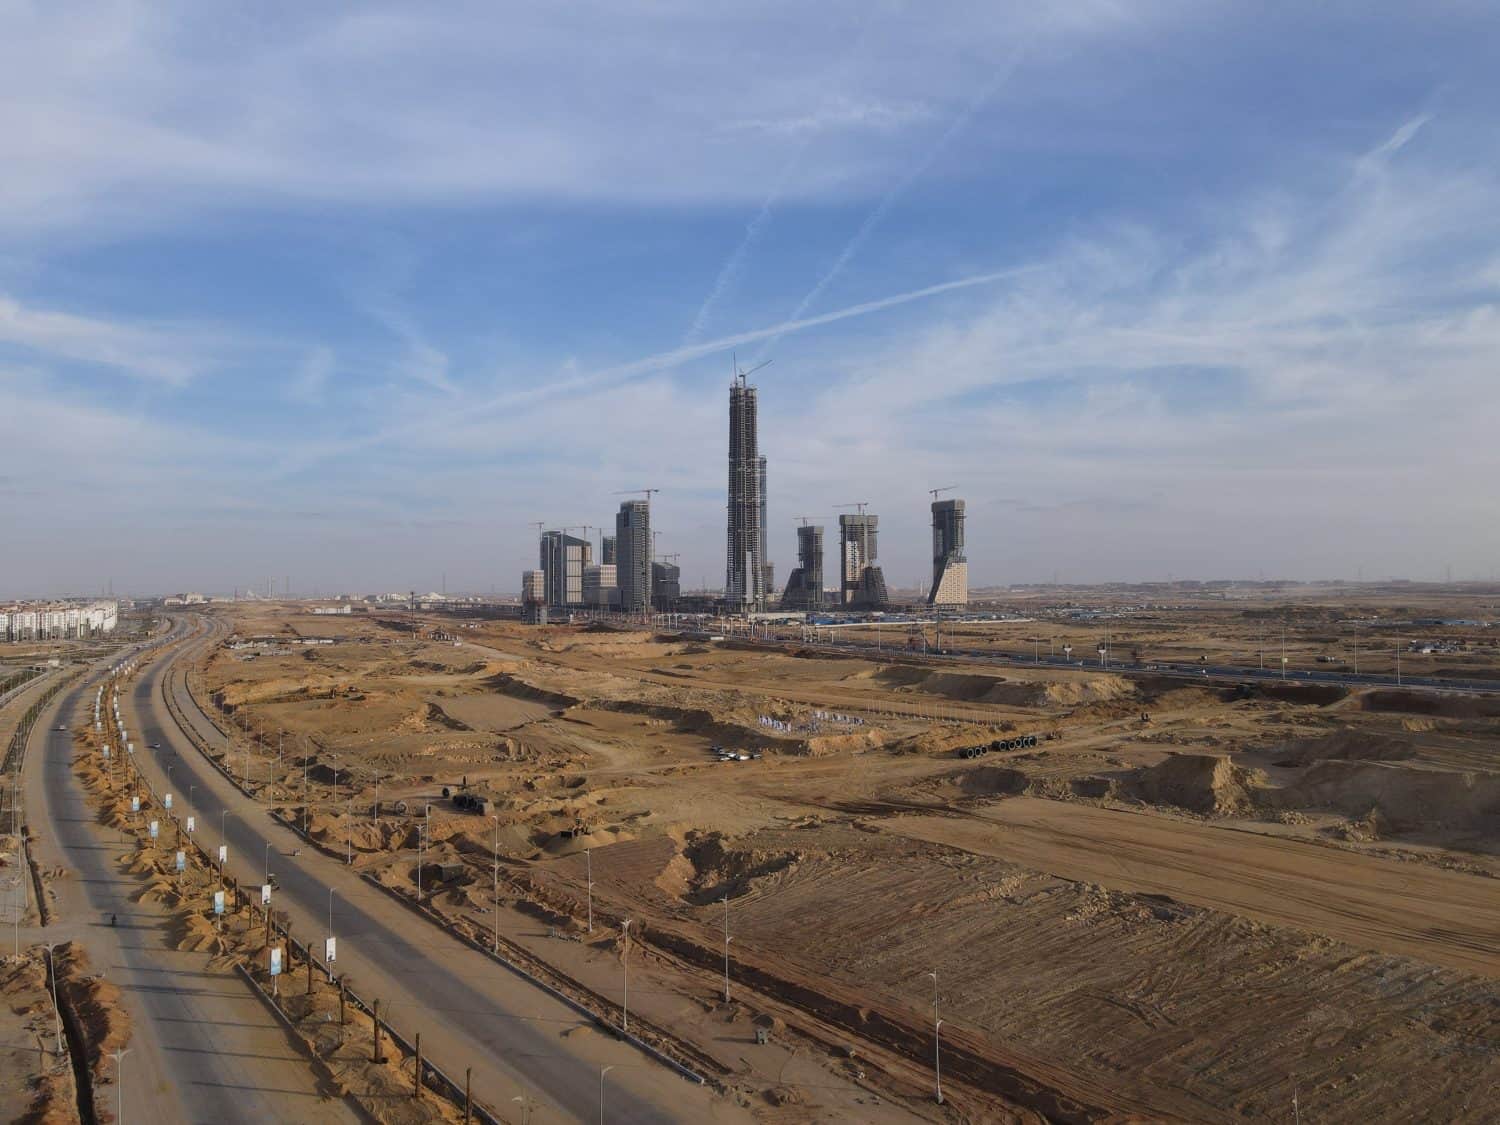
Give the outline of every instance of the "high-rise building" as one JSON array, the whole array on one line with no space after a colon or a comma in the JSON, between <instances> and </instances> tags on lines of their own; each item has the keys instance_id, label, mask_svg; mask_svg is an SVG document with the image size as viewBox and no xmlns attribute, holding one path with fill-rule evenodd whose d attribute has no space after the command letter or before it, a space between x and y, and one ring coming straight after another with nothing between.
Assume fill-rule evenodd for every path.
<instances>
[{"instance_id":1,"label":"high-rise building","mask_svg":"<svg viewBox=\"0 0 1500 1125\"><path fill-rule=\"evenodd\" d=\"M888 597L882 569L874 564L878 554L878 516L862 513L840 516L841 578L840 588L842 604L852 608L882 608L888 603Z\"/></svg>"},{"instance_id":2,"label":"high-rise building","mask_svg":"<svg viewBox=\"0 0 1500 1125\"><path fill-rule=\"evenodd\" d=\"M626 612L647 612L651 606L651 561L652 545L649 502L645 500L630 500L622 503L617 514L615 544L616 569L621 609Z\"/></svg>"},{"instance_id":3,"label":"high-rise building","mask_svg":"<svg viewBox=\"0 0 1500 1125\"><path fill-rule=\"evenodd\" d=\"M654 608L664 611L673 610L681 596L680 583L681 570L677 564L663 562L652 562L652 599Z\"/></svg>"},{"instance_id":4,"label":"high-rise building","mask_svg":"<svg viewBox=\"0 0 1500 1125\"><path fill-rule=\"evenodd\" d=\"M601 540L601 565L616 565L616 540L614 536L603 536Z\"/></svg>"},{"instance_id":5,"label":"high-rise building","mask_svg":"<svg viewBox=\"0 0 1500 1125\"><path fill-rule=\"evenodd\" d=\"M965 502L961 499L933 501L931 506L933 542L933 570L932 583L927 602L935 606L963 606L967 604L967 565L964 548Z\"/></svg>"},{"instance_id":6,"label":"high-rise building","mask_svg":"<svg viewBox=\"0 0 1500 1125\"><path fill-rule=\"evenodd\" d=\"M757 612L766 609L765 563L766 461L758 452L758 416L757 389L747 384L744 375L736 373L730 389L727 528L727 555L725 597L731 608L746 612Z\"/></svg>"},{"instance_id":7,"label":"high-rise building","mask_svg":"<svg viewBox=\"0 0 1500 1125\"><path fill-rule=\"evenodd\" d=\"M805 525L797 528L798 554L798 566L790 573L781 604L786 609L816 610L823 606L824 528L820 525Z\"/></svg>"},{"instance_id":8,"label":"high-rise building","mask_svg":"<svg viewBox=\"0 0 1500 1125\"><path fill-rule=\"evenodd\" d=\"M563 531L547 531L542 534L539 547L540 565L545 574L547 604L554 606L581 606L583 602L583 570L592 563L592 544L587 540L572 536Z\"/></svg>"}]
</instances>

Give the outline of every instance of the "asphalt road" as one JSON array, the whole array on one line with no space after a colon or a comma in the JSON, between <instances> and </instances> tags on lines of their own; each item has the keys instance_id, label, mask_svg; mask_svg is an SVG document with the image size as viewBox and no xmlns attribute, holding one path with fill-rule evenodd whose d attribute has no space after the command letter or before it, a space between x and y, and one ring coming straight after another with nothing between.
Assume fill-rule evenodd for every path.
<instances>
[{"instance_id":1,"label":"asphalt road","mask_svg":"<svg viewBox=\"0 0 1500 1125\"><path fill-rule=\"evenodd\" d=\"M93 691L106 665L60 696L44 713L28 755L25 772L26 808L36 838L34 851L41 866L66 868L68 876L53 881L58 919L32 940L81 940L93 966L123 991L123 1003L134 1021L128 1052L123 1061L123 1115L125 1121L196 1122L264 1121L351 1122L358 1120L348 1105L319 1090L311 1065L259 998L234 974L209 969L207 954L179 952L170 945L164 908L131 900L141 883L121 870L117 862L133 850L128 835L99 824L72 769L72 733L52 730L57 724L90 721ZM115 1115L121 1088L113 1085L100 1089L100 1108Z\"/></svg>"},{"instance_id":2,"label":"asphalt road","mask_svg":"<svg viewBox=\"0 0 1500 1125\"><path fill-rule=\"evenodd\" d=\"M206 642L197 639L147 666L121 707L138 744L137 762L158 786L166 785L166 766L171 765L170 789L196 817L199 840L214 849L223 823L231 873L251 884L262 881L268 860L279 882L274 905L290 913L294 937L320 939L327 933L331 888L339 961L353 988L369 1001L378 998L396 1028L409 1037L420 1031L426 1056L461 1082L466 1067L472 1067L475 1096L503 1114L515 1110L511 1100L521 1095L537 1100L534 1122L599 1120L600 1069L608 1066L608 1121L623 1123L694 1122L750 1120L738 1107L687 1081L610 1036L599 1032L569 1007L373 889L340 861L305 846L295 834L272 821L265 806L242 794L205 759L173 721L161 698L163 678L172 660ZM194 725L207 723L185 697L179 703Z\"/></svg>"}]
</instances>

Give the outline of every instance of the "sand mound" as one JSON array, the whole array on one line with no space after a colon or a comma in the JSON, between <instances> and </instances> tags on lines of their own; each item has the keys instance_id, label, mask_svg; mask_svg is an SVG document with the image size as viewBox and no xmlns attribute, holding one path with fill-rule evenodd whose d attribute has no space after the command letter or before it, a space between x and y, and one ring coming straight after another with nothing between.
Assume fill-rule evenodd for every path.
<instances>
[{"instance_id":1,"label":"sand mound","mask_svg":"<svg viewBox=\"0 0 1500 1125\"><path fill-rule=\"evenodd\" d=\"M738 849L727 847L723 834L690 832L686 846L669 861L655 880L657 887L697 906L720 901L726 897L737 898L756 890L762 881L794 869L803 859L802 852L751 848Z\"/></svg>"},{"instance_id":2,"label":"sand mound","mask_svg":"<svg viewBox=\"0 0 1500 1125\"><path fill-rule=\"evenodd\" d=\"M1401 712L1422 715L1462 718L1477 718L1500 717L1500 699L1488 697L1445 694L1439 695L1392 689L1370 690L1359 697L1359 704L1362 710L1378 712Z\"/></svg>"},{"instance_id":3,"label":"sand mound","mask_svg":"<svg viewBox=\"0 0 1500 1125\"><path fill-rule=\"evenodd\" d=\"M1160 763L1140 771L1135 780L1135 792L1143 799L1152 803L1172 805L1207 815L1235 815L1250 811L1266 781L1263 772L1234 766L1228 758L1205 754L1172 754Z\"/></svg>"},{"instance_id":4,"label":"sand mound","mask_svg":"<svg viewBox=\"0 0 1500 1125\"><path fill-rule=\"evenodd\" d=\"M1317 762L1296 783L1277 792L1274 799L1278 806L1328 808L1356 820L1377 812L1385 834L1437 829L1493 833L1500 829L1500 776L1415 768L1387 762L1326 760Z\"/></svg>"}]
</instances>

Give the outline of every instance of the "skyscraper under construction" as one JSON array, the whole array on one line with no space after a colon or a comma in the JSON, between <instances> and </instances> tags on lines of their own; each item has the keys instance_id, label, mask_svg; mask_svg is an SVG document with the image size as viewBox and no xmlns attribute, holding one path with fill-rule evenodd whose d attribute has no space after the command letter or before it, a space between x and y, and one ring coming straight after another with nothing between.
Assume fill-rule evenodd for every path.
<instances>
[{"instance_id":1,"label":"skyscraper under construction","mask_svg":"<svg viewBox=\"0 0 1500 1125\"><path fill-rule=\"evenodd\" d=\"M870 609L883 609L889 600L882 569L874 563L878 555L878 516L867 514L861 510L858 515L840 515L841 583L841 603L849 608Z\"/></svg>"},{"instance_id":2,"label":"skyscraper under construction","mask_svg":"<svg viewBox=\"0 0 1500 1125\"><path fill-rule=\"evenodd\" d=\"M758 612L766 609L765 527L766 459L758 453L758 420L757 389L747 384L745 374L736 372L730 390L728 473L726 600L732 608L744 612Z\"/></svg>"},{"instance_id":3,"label":"skyscraper under construction","mask_svg":"<svg viewBox=\"0 0 1500 1125\"><path fill-rule=\"evenodd\" d=\"M935 606L962 606L967 604L967 565L964 549L965 502L959 499L932 502L933 562L932 583L928 597L928 603Z\"/></svg>"},{"instance_id":4,"label":"skyscraper under construction","mask_svg":"<svg viewBox=\"0 0 1500 1125\"><path fill-rule=\"evenodd\" d=\"M797 528L798 565L790 574L781 602L783 609L817 610L823 607L824 528L819 525L804 525Z\"/></svg>"}]
</instances>

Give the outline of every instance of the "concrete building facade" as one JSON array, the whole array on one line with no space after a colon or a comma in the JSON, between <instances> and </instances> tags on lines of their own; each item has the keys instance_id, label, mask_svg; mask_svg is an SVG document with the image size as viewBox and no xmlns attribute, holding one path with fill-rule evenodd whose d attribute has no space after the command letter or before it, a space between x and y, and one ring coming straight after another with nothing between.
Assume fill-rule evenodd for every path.
<instances>
[{"instance_id":1,"label":"concrete building facade","mask_svg":"<svg viewBox=\"0 0 1500 1125\"><path fill-rule=\"evenodd\" d=\"M80 639L114 632L118 623L118 603L112 600L83 603L13 603L0 609L0 641L26 641Z\"/></svg>"},{"instance_id":2,"label":"concrete building facade","mask_svg":"<svg viewBox=\"0 0 1500 1125\"><path fill-rule=\"evenodd\" d=\"M523 621L532 624L547 624L547 595L545 570L527 570L522 573L522 591Z\"/></svg>"},{"instance_id":3,"label":"concrete building facade","mask_svg":"<svg viewBox=\"0 0 1500 1125\"><path fill-rule=\"evenodd\" d=\"M620 608L626 612L647 612L651 607L651 561L652 545L649 502L644 500L633 500L621 503L616 519L615 553L617 579L620 595Z\"/></svg>"},{"instance_id":4,"label":"concrete building facade","mask_svg":"<svg viewBox=\"0 0 1500 1125\"><path fill-rule=\"evenodd\" d=\"M583 592L584 604L590 609L618 609L620 604L620 595L617 579L617 566L613 563L590 566L585 568L583 579ZM608 540L612 548L613 542L612 538Z\"/></svg>"},{"instance_id":5,"label":"concrete building facade","mask_svg":"<svg viewBox=\"0 0 1500 1125\"><path fill-rule=\"evenodd\" d=\"M931 506L933 543L933 566L932 583L927 600L929 605L961 607L967 605L967 563L964 551L965 529L965 502L961 499L933 501Z\"/></svg>"},{"instance_id":6,"label":"concrete building facade","mask_svg":"<svg viewBox=\"0 0 1500 1125\"><path fill-rule=\"evenodd\" d=\"M663 611L672 611L681 597L681 587L680 580L681 570L678 565L666 562L652 562L652 603L654 608Z\"/></svg>"},{"instance_id":7,"label":"concrete building facade","mask_svg":"<svg viewBox=\"0 0 1500 1125\"><path fill-rule=\"evenodd\" d=\"M605 565L616 565L616 538L612 536L603 536L601 540L601 553L600 564Z\"/></svg>"}]
</instances>

